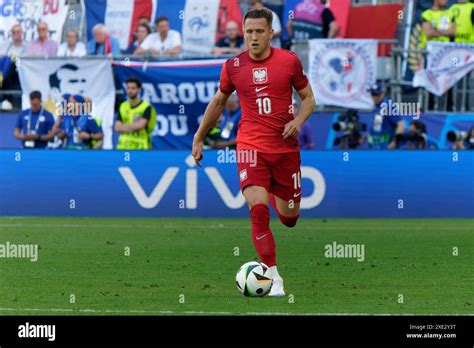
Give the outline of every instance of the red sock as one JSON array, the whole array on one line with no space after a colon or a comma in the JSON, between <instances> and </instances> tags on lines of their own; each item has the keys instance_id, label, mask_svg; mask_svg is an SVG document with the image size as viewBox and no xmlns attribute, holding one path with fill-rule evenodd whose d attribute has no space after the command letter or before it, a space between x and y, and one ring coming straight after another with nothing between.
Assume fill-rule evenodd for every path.
<instances>
[{"instance_id":1,"label":"red sock","mask_svg":"<svg viewBox=\"0 0 474 348\"><path fill-rule=\"evenodd\" d=\"M269 196L269 200L272 207L275 211L280 219L281 223L288 227L294 227L296 224L300 214L292 216L287 216L281 215L276 206L276 200L275 195L274 195L270 193Z\"/></svg>"},{"instance_id":2,"label":"red sock","mask_svg":"<svg viewBox=\"0 0 474 348\"><path fill-rule=\"evenodd\" d=\"M250 215L252 223L252 237L255 248L261 261L269 267L276 265L275 243L274 238L269 226L270 220L270 214L268 206L264 204L255 204L250 210Z\"/></svg>"}]
</instances>

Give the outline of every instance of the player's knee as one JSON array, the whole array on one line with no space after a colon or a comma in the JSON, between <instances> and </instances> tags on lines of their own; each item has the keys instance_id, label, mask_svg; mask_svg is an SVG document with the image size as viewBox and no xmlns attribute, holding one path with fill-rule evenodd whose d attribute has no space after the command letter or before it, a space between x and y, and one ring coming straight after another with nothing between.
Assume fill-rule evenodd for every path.
<instances>
[{"instance_id":1,"label":"player's knee","mask_svg":"<svg viewBox=\"0 0 474 348\"><path fill-rule=\"evenodd\" d=\"M280 215L280 221L286 226L290 228L292 228L296 226L299 215L291 216L286 216Z\"/></svg>"}]
</instances>

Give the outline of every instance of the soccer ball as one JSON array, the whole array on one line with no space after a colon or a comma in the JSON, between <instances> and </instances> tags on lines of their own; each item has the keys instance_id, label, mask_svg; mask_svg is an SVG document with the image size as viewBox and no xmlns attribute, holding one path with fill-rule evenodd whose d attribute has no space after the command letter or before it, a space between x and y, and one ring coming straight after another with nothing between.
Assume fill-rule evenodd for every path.
<instances>
[{"instance_id":1,"label":"soccer ball","mask_svg":"<svg viewBox=\"0 0 474 348\"><path fill-rule=\"evenodd\" d=\"M246 296L251 297L261 297L266 295L270 290L272 286L273 282L270 270L265 264L256 261L248 262L241 266L236 275L236 285L240 292Z\"/></svg>"}]
</instances>

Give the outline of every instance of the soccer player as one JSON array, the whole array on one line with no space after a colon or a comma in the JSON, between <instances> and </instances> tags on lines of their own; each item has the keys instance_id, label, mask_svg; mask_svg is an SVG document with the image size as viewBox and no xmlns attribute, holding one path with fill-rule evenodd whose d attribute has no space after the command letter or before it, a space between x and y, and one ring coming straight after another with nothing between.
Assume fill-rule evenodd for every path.
<instances>
[{"instance_id":1,"label":"soccer player","mask_svg":"<svg viewBox=\"0 0 474 348\"><path fill-rule=\"evenodd\" d=\"M299 214L301 191L300 155L297 137L302 126L314 110L315 104L312 90L304 73L300 60L293 52L271 47L269 42L272 38L272 12L265 8L252 10L245 14L243 25L248 50L235 57L228 59L222 69L219 89L209 104L199 128L194 137L192 153L197 165L201 166L204 137L222 113L229 97L235 89L241 101L242 116L237 135L237 158L242 159L241 153L256 153L256 161L238 161L238 167L241 190L250 209L253 243L262 262L269 266L274 280L269 296L285 296L283 281L277 270L274 238L270 229L270 214L268 203L272 205L282 223L289 227L295 227ZM295 118L292 112L292 100L293 86L303 101L299 113Z\"/></svg>"}]
</instances>

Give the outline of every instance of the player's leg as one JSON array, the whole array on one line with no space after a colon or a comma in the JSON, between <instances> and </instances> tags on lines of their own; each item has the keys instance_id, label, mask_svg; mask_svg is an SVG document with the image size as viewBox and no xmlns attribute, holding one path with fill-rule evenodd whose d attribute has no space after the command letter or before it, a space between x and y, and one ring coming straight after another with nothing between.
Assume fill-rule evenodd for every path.
<instances>
[{"instance_id":1,"label":"player's leg","mask_svg":"<svg viewBox=\"0 0 474 348\"><path fill-rule=\"evenodd\" d=\"M300 156L299 152L292 152L283 154L275 155L272 161L274 165L272 167L272 185L270 189L269 200L272 207L276 212L282 224L288 227L294 227L299 219L301 195L301 183Z\"/></svg>"},{"instance_id":2,"label":"player's leg","mask_svg":"<svg viewBox=\"0 0 474 348\"><path fill-rule=\"evenodd\" d=\"M263 155L259 153L257 156L257 163L252 164L246 163L238 163L239 175L241 189L250 210L250 215L252 226L252 239L256 250L261 261L267 265L272 273L274 281L272 288L279 289L277 293L281 296L284 295L283 286L283 282L276 268L276 248L274 238L270 228L270 213L268 205L268 193L270 189L271 181L271 175L269 166Z\"/></svg>"},{"instance_id":3,"label":"player's leg","mask_svg":"<svg viewBox=\"0 0 474 348\"><path fill-rule=\"evenodd\" d=\"M299 217L300 207L300 202L295 202L291 199L288 201L281 198L270 192L269 197L269 201L272 207L277 214L281 223L288 227L292 228L292 227L296 226L297 221Z\"/></svg>"},{"instance_id":4,"label":"player's leg","mask_svg":"<svg viewBox=\"0 0 474 348\"><path fill-rule=\"evenodd\" d=\"M276 261L276 247L274 238L270 226L270 212L268 206L268 192L266 188L260 186L253 185L245 187L243 191L244 196L250 209L250 214L252 225L252 239L256 250L261 261L268 266L273 278L273 284L269 296L284 296L283 281L277 270Z\"/></svg>"}]
</instances>

